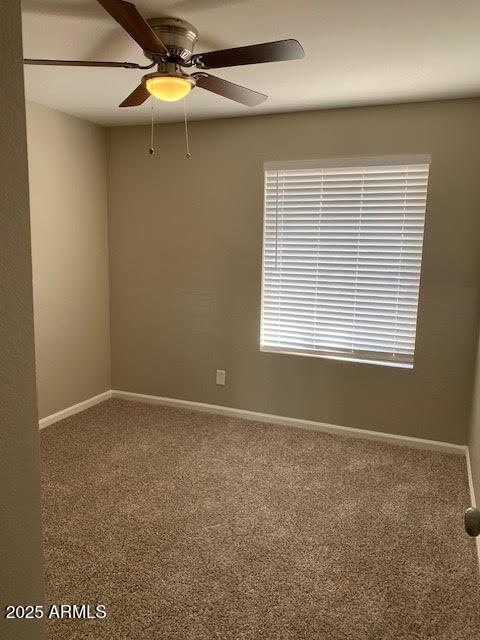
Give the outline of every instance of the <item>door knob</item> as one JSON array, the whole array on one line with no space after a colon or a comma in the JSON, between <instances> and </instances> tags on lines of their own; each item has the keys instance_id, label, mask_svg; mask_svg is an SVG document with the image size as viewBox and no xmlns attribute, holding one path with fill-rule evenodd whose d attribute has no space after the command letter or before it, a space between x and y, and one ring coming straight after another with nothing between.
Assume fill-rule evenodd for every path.
<instances>
[{"instance_id":1,"label":"door knob","mask_svg":"<svg viewBox=\"0 0 480 640\"><path fill-rule=\"evenodd\" d=\"M480 535L480 512L477 508L469 507L465 512L464 518L465 528L467 534L472 537L476 537Z\"/></svg>"}]
</instances>

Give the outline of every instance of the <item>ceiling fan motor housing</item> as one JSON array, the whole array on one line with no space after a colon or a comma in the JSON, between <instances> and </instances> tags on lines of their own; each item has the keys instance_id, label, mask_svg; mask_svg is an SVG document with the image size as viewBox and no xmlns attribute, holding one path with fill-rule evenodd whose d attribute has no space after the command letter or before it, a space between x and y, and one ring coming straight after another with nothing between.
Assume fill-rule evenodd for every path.
<instances>
[{"instance_id":1,"label":"ceiling fan motor housing","mask_svg":"<svg viewBox=\"0 0 480 640\"><path fill-rule=\"evenodd\" d=\"M170 17L160 17L146 20L159 39L163 42L172 58L182 61L186 61L191 57L196 42L198 38L198 31L193 25L181 19ZM145 51L145 55L154 61L157 56L151 52Z\"/></svg>"}]
</instances>

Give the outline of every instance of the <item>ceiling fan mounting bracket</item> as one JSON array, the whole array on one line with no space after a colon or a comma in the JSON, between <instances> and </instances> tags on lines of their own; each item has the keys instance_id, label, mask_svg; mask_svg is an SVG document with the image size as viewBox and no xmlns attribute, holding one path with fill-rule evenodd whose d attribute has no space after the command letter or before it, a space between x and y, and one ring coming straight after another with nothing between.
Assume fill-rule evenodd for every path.
<instances>
[{"instance_id":1,"label":"ceiling fan mounting bracket","mask_svg":"<svg viewBox=\"0 0 480 640\"><path fill-rule=\"evenodd\" d=\"M184 66L186 66L190 67L194 66L200 69L209 69L209 68L202 60L202 56L201 54L197 54L192 56Z\"/></svg>"}]
</instances>

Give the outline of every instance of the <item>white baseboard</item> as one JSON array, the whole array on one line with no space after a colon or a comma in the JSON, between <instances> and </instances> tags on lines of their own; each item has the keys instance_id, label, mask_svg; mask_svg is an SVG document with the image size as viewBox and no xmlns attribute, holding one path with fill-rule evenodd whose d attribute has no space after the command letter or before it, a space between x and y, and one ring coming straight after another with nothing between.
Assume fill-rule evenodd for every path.
<instances>
[{"instance_id":1,"label":"white baseboard","mask_svg":"<svg viewBox=\"0 0 480 640\"><path fill-rule=\"evenodd\" d=\"M83 411L88 408L100 403L112 397L112 391L109 390L90 398L77 404L73 405L39 420L39 428L42 429L63 419Z\"/></svg>"},{"instance_id":2,"label":"white baseboard","mask_svg":"<svg viewBox=\"0 0 480 640\"><path fill-rule=\"evenodd\" d=\"M108 390L98 395L43 418L39 420L39 428L41 429L111 398L117 398L176 407L232 417L240 418L252 421L265 422L316 431L335 435L379 441L416 448L438 451L466 456L469 473L469 480L472 494L473 490L468 452L467 446L438 441L374 431L294 418L281 416L222 406L165 397L142 394L118 390Z\"/></svg>"},{"instance_id":3,"label":"white baseboard","mask_svg":"<svg viewBox=\"0 0 480 640\"><path fill-rule=\"evenodd\" d=\"M386 442L394 444L461 455L466 455L467 447L462 445L373 431L324 423L257 412L210 404L130 392L118 390L112 390L112 397L194 410L254 421L266 422L343 436Z\"/></svg>"},{"instance_id":4,"label":"white baseboard","mask_svg":"<svg viewBox=\"0 0 480 640\"><path fill-rule=\"evenodd\" d=\"M471 506L477 507L475 493L474 489L472 472L470 454L468 447L467 446L466 457L466 461L468 478L470 495L471 501Z\"/></svg>"},{"instance_id":5,"label":"white baseboard","mask_svg":"<svg viewBox=\"0 0 480 640\"><path fill-rule=\"evenodd\" d=\"M471 464L470 453L468 447L466 449L466 462L468 478L469 486L470 498L471 506L477 507L477 505L474 487L473 480ZM479 565L479 571L480 569L480 536L475 539L476 542L477 554Z\"/></svg>"}]
</instances>

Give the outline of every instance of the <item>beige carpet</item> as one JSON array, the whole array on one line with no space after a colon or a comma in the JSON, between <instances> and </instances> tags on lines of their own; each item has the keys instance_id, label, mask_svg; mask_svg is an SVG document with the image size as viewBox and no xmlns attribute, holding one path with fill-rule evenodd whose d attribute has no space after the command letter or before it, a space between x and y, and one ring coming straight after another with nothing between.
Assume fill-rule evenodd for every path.
<instances>
[{"instance_id":1,"label":"beige carpet","mask_svg":"<svg viewBox=\"0 0 480 640\"><path fill-rule=\"evenodd\" d=\"M106 603L107 620L49 622L50 640L207 640L214 639L271 640L309 639L354 640L395 639L478 640L480 633L480 589L474 544L462 531L462 514L469 501L464 459L460 457L326 435L300 430L118 400L111 400L42 431L43 482L47 603Z\"/></svg>"}]
</instances>

